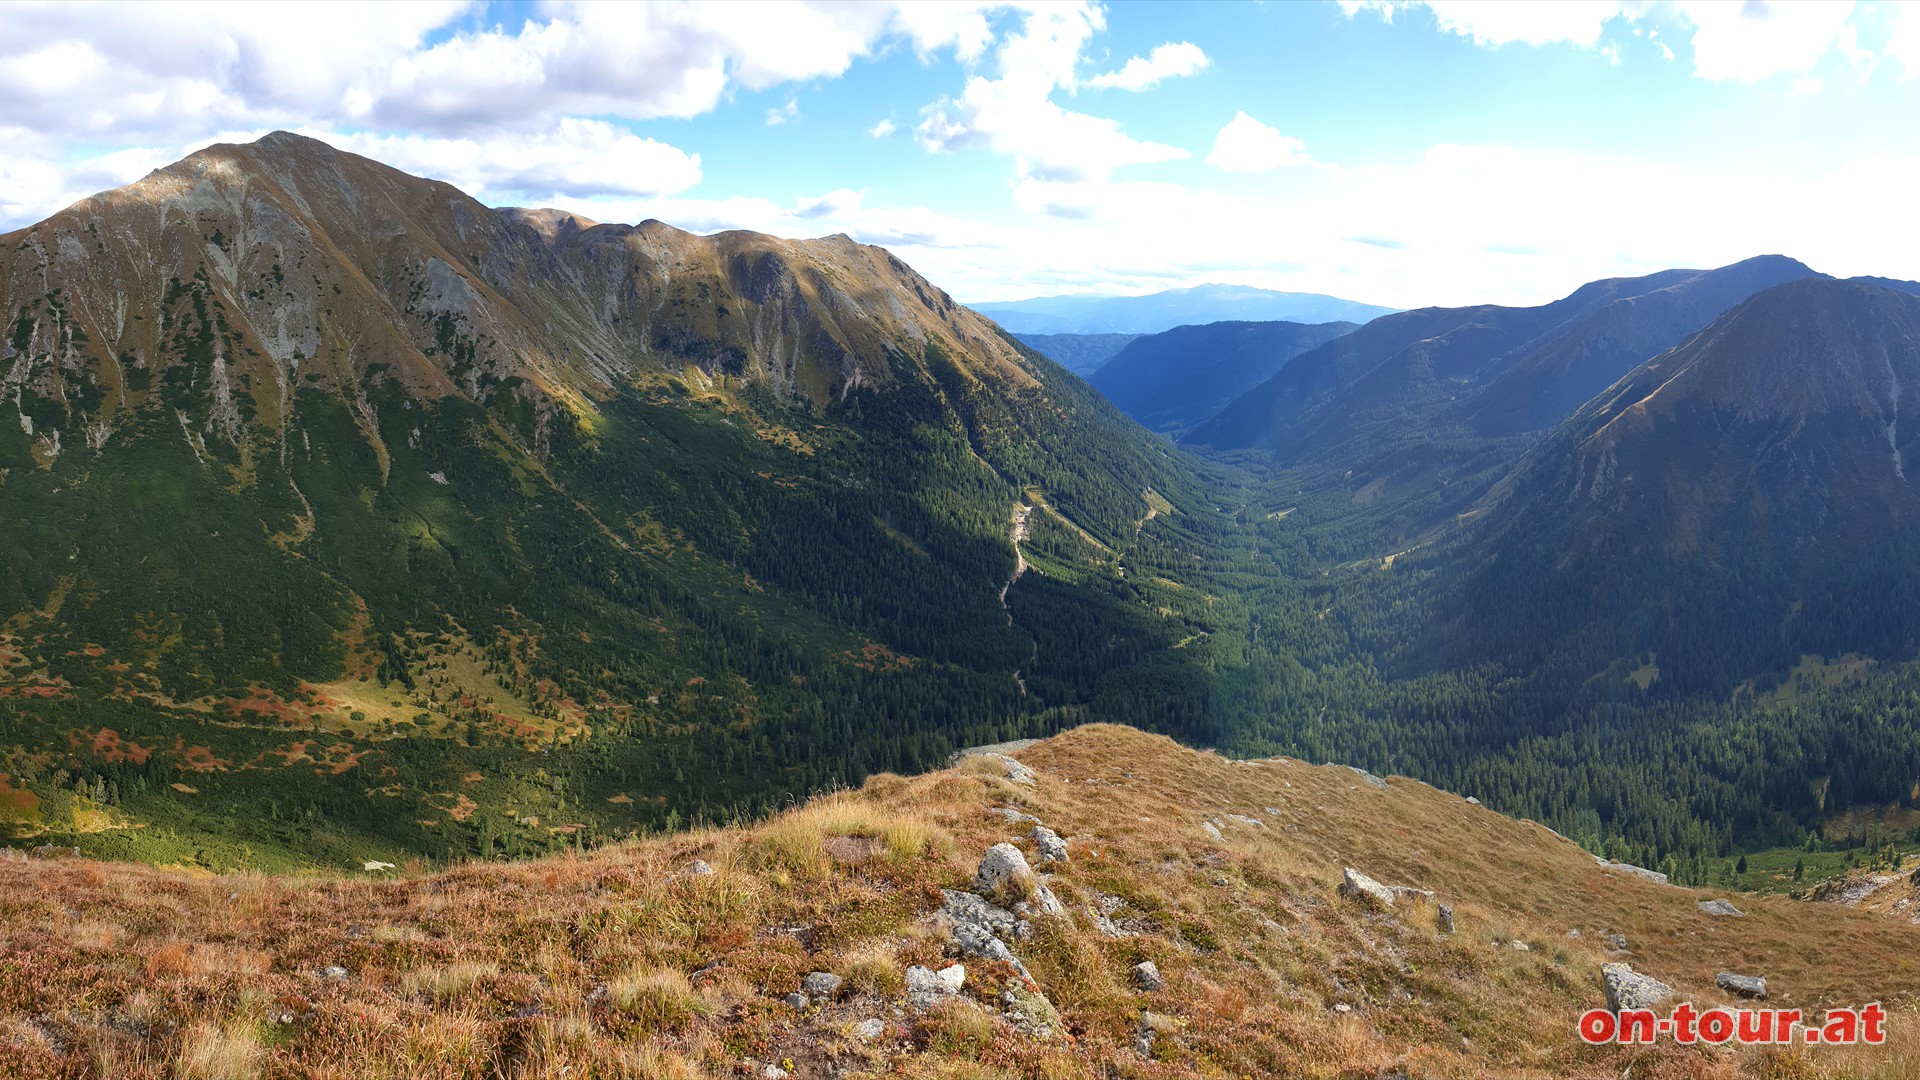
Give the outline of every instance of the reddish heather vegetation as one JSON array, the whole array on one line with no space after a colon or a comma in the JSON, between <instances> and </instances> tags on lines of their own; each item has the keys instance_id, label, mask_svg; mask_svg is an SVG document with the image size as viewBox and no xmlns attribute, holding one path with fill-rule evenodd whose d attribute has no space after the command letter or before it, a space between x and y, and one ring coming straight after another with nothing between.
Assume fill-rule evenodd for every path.
<instances>
[{"instance_id":1,"label":"reddish heather vegetation","mask_svg":"<svg viewBox=\"0 0 1920 1080\"><path fill-rule=\"evenodd\" d=\"M1127 729L1099 726L920 777L883 776L760 823L667 836L577 855L449 870L229 877L56 858L0 861L0 1077L983 1077L1711 1077L1846 1078L1920 1074L1920 928L1885 913L1772 897L1735 897L1742 917L1710 916L1699 901L1719 898L1606 867L1561 838L1419 783L1282 759L1235 763ZM1590 1048L1577 1038L1577 1015L1604 1002L1600 965L1625 960L1700 1006L1729 1002L1715 975L1728 970L1765 976L1774 1006L1809 1010L1881 1000L1891 1012L1889 1045L1869 1048ZM1351 866L1386 896L1339 886Z\"/></svg>"}]
</instances>

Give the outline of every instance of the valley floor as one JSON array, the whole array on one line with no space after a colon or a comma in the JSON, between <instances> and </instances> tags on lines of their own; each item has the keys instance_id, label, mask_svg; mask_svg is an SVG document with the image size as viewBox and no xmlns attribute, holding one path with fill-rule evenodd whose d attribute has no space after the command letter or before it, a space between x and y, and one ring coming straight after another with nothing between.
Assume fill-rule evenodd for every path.
<instances>
[{"instance_id":1,"label":"valley floor","mask_svg":"<svg viewBox=\"0 0 1920 1080\"><path fill-rule=\"evenodd\" d=\"M67 858L0 861L0 1076L11 1077L1183 1077L1871 1077L1920 1074L1920 926L1846 905L1676 888L1603 866L1568 840L1417 782L1283 759L1236 763L1125 728L1098 725L917 777L881 776L753 825L689 832L521 863L474 863L436 874L218 876ZM1600 965L1625 961L1701 1007L1731 1003L1714 983L1723 970L1766 977L1773 1007L1815 1010L1881 1001L1891 1014L1887 1046L1851 1048L1586 1047L1575 1033L1578 1014L1604 1004ZM1339 889L1345 867L1434 894L1373 904ZM1039 876L976 881L976 866L1008 866L1011 841ZM1745 915L1713 917L1698 902L1728 897Z\"/></svg>"}]
</instances>

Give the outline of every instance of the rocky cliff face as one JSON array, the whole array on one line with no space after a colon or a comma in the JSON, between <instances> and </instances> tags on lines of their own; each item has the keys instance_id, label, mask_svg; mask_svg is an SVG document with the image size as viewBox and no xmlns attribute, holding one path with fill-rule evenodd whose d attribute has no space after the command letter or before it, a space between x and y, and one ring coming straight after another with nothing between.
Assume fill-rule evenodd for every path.
<instances>
[{"instance_id":1,"label":"rocky cliff face","mask_svg":"<svg viewBox=\"0 0 1920 1080\"><path fill-rule=\"evenodd\" d=\"M1015 390L1037 386L1025 359L990 326L886 252L839 237L793 242L744 232L698 237L657 222L612 227L555 211L491 210L446 184L420 179L300 136L277 132L247 146L214 146L129 186L83 200L47 221L0 239L0 297L10 318L0 358L5 390L46 458L79 441L98 448L137 411L171 402L189 440L241 443L249 433L284 431L299 389L319 389L357 400L368 377L400 383L413 398L522 396L539 406L589 412L596 397L661 373L743 381L785 400L822 401L900 378L892 359L922 356L931 343L973 377Z\"/></svg>"}]
</instances>

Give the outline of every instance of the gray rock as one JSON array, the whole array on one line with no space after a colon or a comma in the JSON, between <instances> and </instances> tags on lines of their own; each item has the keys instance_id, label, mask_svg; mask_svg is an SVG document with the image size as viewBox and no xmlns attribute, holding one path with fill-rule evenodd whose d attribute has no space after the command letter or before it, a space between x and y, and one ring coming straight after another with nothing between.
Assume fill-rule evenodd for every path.
<instances>
[{"instance_id":1,"label":"gray rock","mask_svg":"<svg viewBox=\"0 0 1920 1080\"><path fill-rule=\"evenodd\" d=\"M1216 824L1210 820L1202 822L1202 828L1212 840L1219 841L1224 839L1222 832Z\"/></svg>"},{"instance_id":2,"label":"gray rock","mask_svg":"<svg viewBox=\"0 0 1920 1080\"><path fill-rule=\"evenodd\" d=\"M1436 924L1438 932L1442 934L1452 934L1455 930L1455 917L1454 910L1451 905L1439 904L1437 910Z\"/></svg>"},{"instance_id":3,"label":"gray rock","mask_svg":"<svg viewBox=\"0 0 1920 1080\"><path fill-rule=\"evenodd\" d=\"M1606 860L1595 856L1596 860L1602 867L1617 872L1638 876L1658 884L1665 885L1670 884L1668 875L1631 864Z\"/></svg>"},{"instance_id":4,"label":"gray rock","mask_svg":"<svg viewBox=\"0 0 1920 1080\"><path fill-rule=\"evenodd\" d=\"M1650 1009L1671 997L1674 992L1672 988L1649 976L1635 972L1626 963L1610 963L1601 967L1608 1008L1616 1012L1625 1009Z\"/></svg>"},{"instance_id":5,"label":"gray rock","mask_svg":"<svg viewBox=\"0 0 1920 1080\"><path fill-rule=\"evenodd\" d=\"M765 1065L759 1074L760 1080L787 1080L791 1075L787 1070L776 1064L769 1063Z\"/></svg>"},{"instance_id":6,"label":"gray rock","mask_svg":"<svg viewBox=\"0 0 1920 1080\"><path fill-rule=\"evenodd\" d=\"M1010 807L992 807L988 812L1004 818L1008 823L1013 825L1026 824L1039 825L1041 820L1035 816Z\"/></svg>"},{"instance_id":7,"label":"gray rock","mask_svg":"<svg viewBox=\"0 0 1920 1080\"><path fill-rule=\"evenodd\" d=\"M1343 873L1343 881L1339 888L1340 894L1350 898L1363 899L1382 907L1392 907L1397 899L1397 892L1354 868L1346 867Z\"/></svg>"},{"instance_id":8,"label":"gray rock","mask_svg":"<svg viewBox=\"0 0 1920 1080\"><path fill-rule=\"evenodd\" d=\"M703 860L696 859L687 865L686 872L691 875L698 876L712 875L716 873L715 869L708 863Z\"/></svg>"},{"instance_id":9,"label":"gray rock","mask_svg":"<svg viewBox=\"0 0 1920 1080\"><path fill-rule=\"evenodd\" d=\"M1054 1006L1044 995L1024 985L1015 984L1004 989L1000 996L1000 1003L1006 1016L1018 1031L1036 1041L1048 1041L1060 1027L1060 1019Z\"/></svg>"},{"instance_id":10,"label":"gray rock","mask_svg":"<svg viewBox=\"0 0 1920 1080\"><path fill-rule=\"evenodd\" d=\"M803 981L803 990L806 994L823 999L830 999L838 995L844 984L843 978L830 972L816 971L808 974Z\"/></svg>"},{"instance_id":11,"label":"gray rock","mask_svg":"<svg viewBox=\"0 0 1920 1080\"><path fill-rule=\"evenodd\" d=\"M1141 1056L1151 1056L1158 1034L1155 1015L1150 1012L1144 1012L1136 1032L1134 1047Z\"/></svg>"},{"instance_id":12,"label":"gray rock","mask_svg":"<svg viewBox=\"0 0 1920 1080\"><path fill-rule=\"evenodd\" d=\"M920 1009L929 1009L958 994L964 985L966 972L963 965L953 964L937 972L918 965L908 967L905 977L908 1005Z\"/></svg>"},{"instance_id":13,"label":"gray rock","mask_svg":"<svg viewBox=\"0 0 1920 1080\"><path fill-rule=\"evenodd\" d=\"M1065 840L1052 830L1045 827L1036 825L1029 834L1037 846L1040 858L1044 861L1069 861L1068 845Z\"/></svg>"},{"instance_id":14,"label":"gray rock","mask_svg":"<svg viewBox=\"0 0 1920 1080\"><path fill-rule=\"evenodd\" d=\"M1698 902L1698 906L1701 911L1711 916L1720 917L1744 917L1745 913L1741 911L1724 898Z\"/></svg>"},{"instance_id":15,"label":"gray rock","mask_svg":"<svg viewBox=\"0 0 1920 1080\"><path fill-rule=\"evenodd\" d=\"M1626 952L1629 948L1629 942L1624 934L1615 932L1607 935L1606 939L1607 947L1613 952Z\"/></svg>"},{"instance_id":16,"label":"gray rock","mask_svg":"<svg viewBox=\"0 0 1920 1080\"><path fill-rule=\"evenodd\" d=\"M951 754L947 762L948 768L957 765L966 758L978 756L1001 757L1031 747L1040 740L1034 739L1021 739L1007 742L964 748Z\"/></svg>"},{"instance_id":17,"label":"gray rock","mask_svg":"<svg viewBox=\"0 0 1920 1080\"><path fill-rule=\"evenodd\" d=\"M1469 796L1464 800L1469 804L1477 806L1481 804L1480 800L1473 796Z\"/></svg>"},{"instance_id":18,"label":"gray rock","mask_svg":"<svg viewBox=\"0 0 1920 1080\"><path fill-rule=\"evenodd\" d=\"M979 864L974 881L974 891L990 899L1003 903L1011 903L1025 898L1031 894L1034 884L1033 872L1020 849L1010 843L998 843L987 850Z\"/></svg>"},{"instance_id":19,"label":"gray rock","mask_svg":"<svg viewBox=\"0 0 1920 1080\"><path fill-rule=\"evenodd\" d=\"M996 754L979 755L992 760L1002 768L1004 778L1013 783L1025 785L1033 785L1037 778L1033 770L1016 760L1003 754Z\"/></svg>"},{"instance_id":20,"label":"gray rock","mask_svg":"<svg viewBox=\"0 0 1920 1080\"><path fill-rule=\"evenodd\" d=\"M811 1004L807 994L800 992L786 994L783 1002L798 1010L806 1010Z\"/></svg>"},{"instance_id":21,"label":"gray rock","mask_svg":"<svg viewBox=\"0 0 1920 1080\"><path fill-rule=\"evenodd\" d=\"M1767 999L1768 993L1764 977L1746 976L1728 972L1721 972L1716 975L1716 985L1722 990L1743 998L1763 1001Z\"/></svg>"},{"instance_id":22,"label":"gray rock","mask_svg":"<svg viewBox=\"0 0 1920 1080\"><path fill-rule=\"evenodd\" d=\"M1380 789L1385 789L1388 785L1386 780L1359 767L1350 765L1345 766L1358 775L1369 784Z\"/></svg>"},{"instance_id":23,"label":"gray rock","mask_svg":"<svg viewBox=\"0 0 1920 1080\"><path fill-rule=\"evenodd\" d=\"M1574 929L1569 929L1566 934L1567 938L1577 940L1581 938L1582 934L1580 930L1576 928Z\"/></svg>"},{"instance_id":24,"label":"gray rock","mask_svg":"<svg viewBox=\"0 0 1920 1080\"><path fill-rule=\"evenodd\" d=\"M1151 961L1143 961L1133 966L1131 970L1133 981L1140 990L1147 992L1153 992L1164 988L1165 982L1156 965Z\"/></svg>"},{"instance_id":25,"label":"gray rock","mask_svg":"<svg viewBox=\"0 0 1920 1080\"><path fill-rule=\"evenodd\" d=\"M336 965L330 965L322 970L321 977L323 981L332 982L347 982L350 977L348 970L342 966Z\"/></svg>"},{"instance_id":26,"label":"gray rock","mask_svg":"<svg viewBox=\"0 0 1920 1080\"><path fill-rule=\"evenodd\" d=\"M991 903L977 894L955 890L943 890L944 902L940 914L951 926L978 925L993 935L1005 937L1018 937L1018 920L1012 912Z\"/></svg>"},{"instance_id":27,"label":"gray rock","mask_svg":"<svg viewBox=\"0 0 1920 1080\"><path fill-rule=\"evenodd\" d=\"M1063 918L1067 915L1065 908L1046 885L1036 884L1029 899L1015 905L1014 910L1016 914L1025 918Z\"/></svg>"},{"instance_id":28,"label":"gray rock","mask_svg":"<svg viewBox=\"0 0 1920 1080\"><path fill-rule=\"evenodd\" d=\"M1256 818L1235 814L1229 814L1225 817L1230 821L1243 827L1265 829L1266 823Z\"/></svg>"},{"instance_id":29,"label":"gray rock","mask_svg":"<svg viewBox=\"0 0 1920 1080\"><path fill-rule=\"evenodd\" d=\"M1012 952L1005 942L986 931L983 927L973 924L955 926L951 938L963 956L1007 963L1017 970L1022 976L1031 977L1024 965Z\"/></svg>"},{"instance_id":30,"label":"gray rock","mask_svg":"<svg viewBox=\"0 0 1920 1080\"><path fill-rule=\"evenodd\" d=\"M881 1037L887 1028L884 1020L877 1018L869 1018L854 1025L851 1030L853 1035L863 1041L871 1042Z\"/></svg>"}]
</instances>

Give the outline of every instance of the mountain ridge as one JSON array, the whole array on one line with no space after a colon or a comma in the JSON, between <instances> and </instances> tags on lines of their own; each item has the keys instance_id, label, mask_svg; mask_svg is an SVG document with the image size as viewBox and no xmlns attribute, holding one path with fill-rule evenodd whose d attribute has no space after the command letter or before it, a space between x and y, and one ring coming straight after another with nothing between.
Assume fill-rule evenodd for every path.
<instances>
[{"instance_id":1,"label":"mountain ridge","mask_svg":"<svg viewBox=\"0 0 1920 1080\"><path fill-rule=\"evenodd\" d=\"M1076 294L971 305L1011 331L1023 333L1159 333L1181 326L1223 321L1364 322L1397 309L1359 303L1322 294L1277 292L1244 286L1207 284L1134 296L1113 296Z\"/></svg>"}]
</instances>

